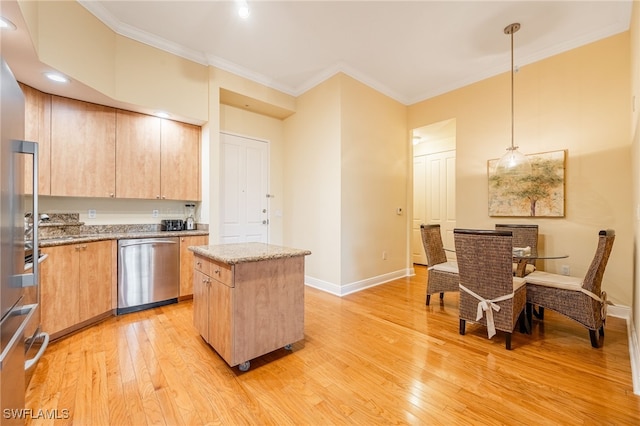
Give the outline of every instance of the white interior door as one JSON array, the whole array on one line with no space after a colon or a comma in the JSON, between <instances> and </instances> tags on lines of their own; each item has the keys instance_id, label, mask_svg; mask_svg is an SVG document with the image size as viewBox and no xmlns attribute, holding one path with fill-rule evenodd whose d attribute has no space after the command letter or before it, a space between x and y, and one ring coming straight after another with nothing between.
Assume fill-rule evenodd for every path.
<instances>
[{"instance_id":1,"label":"white interior door","mask_svg":"<svg viewBox=\"0 0 640 426\"><path fill-rule=\"evenodd\" d=\"M268 146L267 142L225 133L221 133L221 192L220 243L249 242L261 242L268 243L268 226L269 222L268 199Z\"/></svg>"},{"instance_id":2,"label":"white interior door","mask_svg":"<svg viewBox=\"0 0 640 426\"><path fill-rule=\"evenodd\" d=\"M414 157L414 199L412 253L413 263L426 264L426 258L420 232L420 224L440 224L444 248L454 249L453 230L456 226L455 203L455 151L447 151ZM448 252L448 257L454 259L456 254Z\"/></svg>"}]
</instances>

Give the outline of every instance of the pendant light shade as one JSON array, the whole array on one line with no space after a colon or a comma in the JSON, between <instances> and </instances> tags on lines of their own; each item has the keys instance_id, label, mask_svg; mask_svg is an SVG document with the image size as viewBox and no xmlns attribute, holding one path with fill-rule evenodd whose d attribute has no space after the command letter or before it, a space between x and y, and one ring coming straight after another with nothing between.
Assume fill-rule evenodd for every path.
<instances>
[{"instance_id":1,"label":"pendant light shade","mask_svg":"<svg viewBox=\"0 0 640 426\"><path fill-rule=\"evenodd\" d=\"M528 158L518 150L518 146L514 146L514 61L513 34L520 29L520 23L514 23L509 25L504 29L504 33L510 35L511 41L511 146L506 148L506 152L499 160L496 166L495 173L502 175L527 175L531 173L531 164Z\"/></svg>"}]
</instances>

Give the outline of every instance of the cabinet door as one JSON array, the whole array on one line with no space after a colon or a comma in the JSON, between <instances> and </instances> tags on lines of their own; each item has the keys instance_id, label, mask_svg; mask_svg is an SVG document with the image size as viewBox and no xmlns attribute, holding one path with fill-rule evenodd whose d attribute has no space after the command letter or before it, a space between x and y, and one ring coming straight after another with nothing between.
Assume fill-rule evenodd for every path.
<instances>
[{"instance_id":1,"label":"cabinet door","mask_svg":"<svg viewBox=\"0 0 640 426\"><path fill-rule=\"evenodd\" d=\"M161 198L160 183L160 134L161 118L122 110L117 110L116 117L116 197L121 198L157 199Z\"/></svg>"},{"instance_id":2,"label":"cabinet door","mask_svg":"<svg viewBox=\"0 0 640 426\"><path fill-rule=\"evenodd\" d=\"M180 238L180 289L179 293L180 297L189 296L193 294L194 253L187 249L190 246L195 246L206 245L208 242L208 236L188 236Z\"/></svg>"},{"instance_id":3,"label":"cabinet door","mask_svg":"<svg viewBox=\"0 0 640 426\"><path fill-rule=\"evenodd\" d=\"M233 354L233 350L232 331L233 327L232 316L233 290L234 289L212 278L209 290L209 343L228 364L232 366L237 364L234 359Z\"/></svg>"},{"instance_id":4,"label":"cabinet door","mask_svg":"<svg viewBox=\"0 0 640 426\"><path fill-rule=\"evenodd\" d=\"M41 294L41 321L43 331L52 334L81 322L78 308L79 304L78 283L79 260L78 251L80 245L66 245L42 249L42 252L48 254L48 258L41 264L40 290Z\"/></svg>"},{"instance_id":5,"label":"cabinet door","mask_svg":"<svg viewBox=\"0 0 640 426\"><path fill-rule=\"evenodd\" d=\"M60 196L101 197L115 197L115 108L54 96L52 96L51 143L51 195Z\"/></svg>"},{"instance_id":6,"label":"cabinet door","mask_svg":"<svg viewBox=\"0 0 640 426\"><path fill-rule=\"evenodd\" d=\"M38 165L39 171L38 182L39 180L38 190L40 195L50 195L50 134L51 112L51 95L46 94L24 84L19 84L25 96L25 140L29 141L38 142L39 160ZM25 169L25 176L32 176L32 164L28 162ZM32 183L30 179L25 182L25 189L27 193L32 193Z\"/></svg>"},{"instance_id":7,"label":"cabinet door","mask_svg":"<svg viewBox=\"0 0 640 426\"><path fill-rule=\"evenodd\" d=\"M79 244L79 251L80 265L78 279L79 287L78 291L79 295L79 311L80 321L84 321L102 314L111 310L112 304L112 247L113 241L101 241L97 242L84 244Z\"/></svg>"},{"instance_id":8,"label":"cabinet door","mask_svg":"<svg viewBox=\"0 0 640 426\"><path fill-rule=\"evenodd\" d=\"M184 200L197 201L201 199L200 192L200 127L164 119L161 126L161 190L163 199Z\"/></svg>"},{"instance_id":9,"label":"cabinet door","mask_svg":"<svg viewBox=\"0 0 640 426\"><path fill-rule=\"evenodd\" d=\"M209 324L208 320L209 316L209 277L198 270L194 270L193 275L193 305L194 325L202 337L209 343Z\"/></svg>"}]
</instances>

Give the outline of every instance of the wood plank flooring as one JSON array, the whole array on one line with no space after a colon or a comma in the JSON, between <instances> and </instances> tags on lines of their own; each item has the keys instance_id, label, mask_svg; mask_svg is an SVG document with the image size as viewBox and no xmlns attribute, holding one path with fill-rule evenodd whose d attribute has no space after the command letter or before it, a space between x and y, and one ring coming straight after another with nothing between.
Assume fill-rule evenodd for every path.
<instances>
[{"instance_id":1,"label":"wood plank flooring","mask_svg":"<svg viewBox=\"0 0 640 426\"><path fill-rule=\"evenodd\" d=\"M430 307L425 306L426 268L416 266L416 276L400 279L341 298L308 287L305 291L305 340L294 343L292 352L282 349L251 361L251 369L244 373L227 365L192 327L192 301L112 318L52 344L35 370L27 392L27 407L35 413L27 425L329 425L380 425L399 424L422 425L544 425L549 424L640 425L640 397L634 396L625 321L613 317L608 320L603 349L591 349L587 329L547 309L544 322L534 321L532 335L514 333L512 351L505 350L503 332L488 341L485 327L468 323L465 337L458 334L457 294L446 293L443 303L435 296Z\"/></svg>"}]
</instances>

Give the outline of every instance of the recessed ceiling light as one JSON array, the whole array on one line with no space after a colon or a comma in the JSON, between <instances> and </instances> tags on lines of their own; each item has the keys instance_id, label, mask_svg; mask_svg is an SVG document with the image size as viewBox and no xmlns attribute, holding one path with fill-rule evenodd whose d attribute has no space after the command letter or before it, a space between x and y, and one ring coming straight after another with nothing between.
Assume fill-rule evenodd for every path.
<instances>
[{"instance_id":1,"label":"recessed ceiling light","mask_svg":"<svg viewBox=\"0 0 640 426\"><path fill-rule=\"evenodd\" d=\"M239 1L238 12L239 16L243 19L247 19L248 18L250 14L250 10L248 5L246 1L241 0Z\"/></svg>"},{"instance_id":2,"label":"recessed ceiling light","mask_svg":"<svg viewBox=\"0 0 640 426\"><path fill-rule=\"evenodd\" d=\"M2 17L0 17L0 29L15 30L16 30L16 26L11 21L6 18Z\"/></svg>"},{"instance_id":3,"label":"recessed ceiling light","mask_svg":"<svg viewBox=\"0 0 640 426\"><path fill-rule=\"evenodd\" d=\"M61 74L53 72L48 72L44 75L50 80L60 83L67 83L69 82L69 78Z\"/></svg>"}]
</instances>

